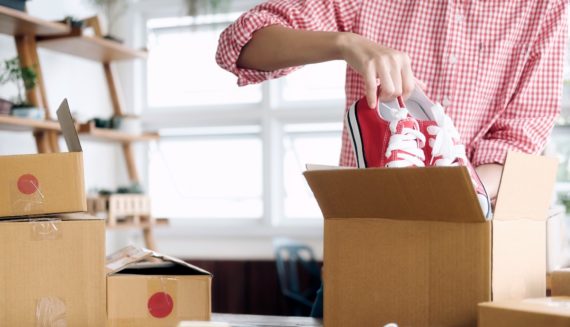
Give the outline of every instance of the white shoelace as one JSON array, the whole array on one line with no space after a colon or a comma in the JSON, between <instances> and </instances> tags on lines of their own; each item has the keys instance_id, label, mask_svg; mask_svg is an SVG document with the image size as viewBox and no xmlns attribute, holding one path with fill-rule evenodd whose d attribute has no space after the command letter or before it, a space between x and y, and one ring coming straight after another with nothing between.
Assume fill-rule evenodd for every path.
<instances>
[{"instance_id":1,"label":"white shoelace","mask_svg":"<svg viewBox=\"0 0 570 327\"><path fill-rule=\"evenodd\" d=\"M430 138L429 143L432 148L432 161L439 156L440 158L431 163L437 166L460 166L459 160L463 160L463 162L467 163L466 150L464 144L458 144L460 137L458 132L453 122L449 116L445 114L443 107L438 103L431 108L434 114L434 120L437 125L428 126L427 133L435 138ZM478 184L472 177L471 179L473 184L478 186Z\"/></svg>"},{"instance_id":2,"label":"white shoelace","mask_svg":"<svg viewBox=\"0 0 570 327\"><path fill-rule=\"evenodd\" d=\"M389 126L392 134L389 140L388 146L385 154L387 158L391 156L392 151L404 151L407 153L398 153L398 160L394 160L388 163L386 166L392 168L407 167L414 166L421 167L426 166L424 162L425 158L423 150L418 145L418 139L422 148L425 143L425 136L417 129L413 129L405 127L402 129L401 133L397 133L397 127L400 122L408 117L408 110L404 108L390 108L391 113L396 119L391 122Z\"/></svg>"}]
</instances>

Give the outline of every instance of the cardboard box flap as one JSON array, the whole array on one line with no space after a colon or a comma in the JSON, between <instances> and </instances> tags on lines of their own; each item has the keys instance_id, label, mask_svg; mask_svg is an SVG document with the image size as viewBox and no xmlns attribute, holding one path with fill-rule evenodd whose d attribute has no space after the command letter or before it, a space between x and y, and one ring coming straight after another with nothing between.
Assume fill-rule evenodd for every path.
<instances>
[{"instance_id":1,"label":"cardboard box flap","mask_svg":"<svg viewBox=\"0 0 570 327\"><path fill-rule=\"evenodd\" d=\"M197 274L212 276L209 272L176 258L161 254L144 248L140 248L133 246L128 246L108 256L106 267L107 274L113 274L134 267L138 269L143 268L151 268L155 266L160 269L165 267L168 265L162 265L154 263L145 262L153 258L162 260L162 262L171 263L185 268L191 270Z\"/></svg>"},{"instance_id":2,"label":"cardboard box flap","mask_svg":"<svg viewBox=\"0 0 570 327\"><path fill-rule=\"evenodd\" d=\"M62 133L66 142L67 146L69 152L82 152L82 149L77 132L68 104L67 99L64 99L57 110L57 114Z\"/></svg>"},{"instance_id":3,"label":"cardboard box flap","mask_svg":"<svg viewBox=\"0 0 570 327\"><path fill-rule=\"evenodd\" d=\"M509 152L505 163L495 208L493 218L497 220L524 219L545 220L548 216L548 212L553 194L558 163L556 159L547 157L530 155L516 152Z\"/></svg>"},{"instance_id":4,"label":"cardboard box flap","mask_svg":"<svg viewBox=\"0 0 570 327\"><path fill-rule=\"evenodd\" d=\"M341 169L306 171L304 175L318 203L325 218L379 218L407 220L480 222L485 221L478 202L468 173L465 167L429 167L427 168L379 168L357 169Z\"/></svg>"},{"instance_id":5,"label":"cardboard box flap","mask_svg":"<svg viewBox=\"0 0 570 327\"><path fill-rule=\"evenodd\" d=\"M554 297L532 298L522 300L518 300L491 302L480 303L478 306L481 308L493 308L532 313L539 313L564 317L570 317L570 297L566 296L552 296Z\"/></svg>"}]
</instances>

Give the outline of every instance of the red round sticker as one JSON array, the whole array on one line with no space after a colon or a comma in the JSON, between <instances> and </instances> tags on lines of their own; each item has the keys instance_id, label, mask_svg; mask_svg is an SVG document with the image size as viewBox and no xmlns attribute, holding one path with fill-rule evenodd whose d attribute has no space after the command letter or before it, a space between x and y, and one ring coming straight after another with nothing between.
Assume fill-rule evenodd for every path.
<instances>
[{"instance_id":1,"label":"red round sticker","mask_svg":"<svg viewBox=\"0 0 570 327\"><path fill-rule=\"evenodd\" d=\"M150 297L148 301L148 309L150 313L153 317L159 318L163 318L168 316L172 312L173 308L173 302L172 297L168 294L164 292L157 292Z\"/></svg>"},{"instance_id":2,"label":"red round sticker","mask_svg":"<svg viewBox=\"0 0 570 327\"><path fill-rule=\"evenodd\" d=\"M20 192L27 195L35 193L39 188L39 184L38 180L34 175L30 174L23 174L18 180L17 185Z\"/></svg>"}]
</instances>

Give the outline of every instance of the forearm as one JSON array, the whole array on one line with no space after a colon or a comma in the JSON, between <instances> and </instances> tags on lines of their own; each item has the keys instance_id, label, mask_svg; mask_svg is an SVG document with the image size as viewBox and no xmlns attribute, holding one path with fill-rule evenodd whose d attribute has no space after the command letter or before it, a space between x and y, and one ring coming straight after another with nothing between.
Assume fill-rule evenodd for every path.
<instances>
[{"instance_id":1,"label":"forearm","mask_svg":"<svg viewBox=\"0 0 570 327\"><path fill-rule=\"evenodd\" d=\"M271 71L284 68L308 64L342 59L341 46L344 32L324 32L300 30L292 29L276 25L272 25L261 29L255 32L252 39L248 42L241 52L237 62L238 67L242 68L266 71Z\"/></svg>"},{"instance_id":2,"label":"forearm","mask_svg":"<svg viewBox=\"0 0 570 327\"><path fill-rule=\"evenodd\" d=\"M484 164L476 167L476 171L480 178L487 192L489 197L492 201L494 203L497 196L501 178L503 169L503 165L497 164Z\"/></svg>"}]
</instances>

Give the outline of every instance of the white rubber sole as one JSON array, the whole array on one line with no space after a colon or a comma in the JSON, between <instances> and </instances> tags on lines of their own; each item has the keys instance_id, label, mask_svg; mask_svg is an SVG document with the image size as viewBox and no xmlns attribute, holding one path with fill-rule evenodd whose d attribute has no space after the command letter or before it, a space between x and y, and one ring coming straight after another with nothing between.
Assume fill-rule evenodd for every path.
<instances>
[{"instance_id":1,"label":"white rubber sole","mask_svg":"<svg viewBox=\"0 0 570 327\"><path fill-rule=\"evenodd\" d=\"M351 105L345 116L345 124L346 124L353 149L358 168L366 168L366 161L364 155L364 151L358 121L356 115L356 102Z\"/></svg>"}]
</instances>

